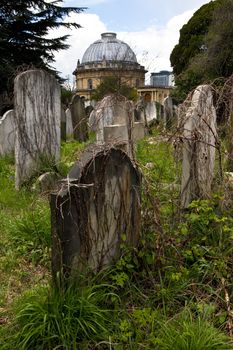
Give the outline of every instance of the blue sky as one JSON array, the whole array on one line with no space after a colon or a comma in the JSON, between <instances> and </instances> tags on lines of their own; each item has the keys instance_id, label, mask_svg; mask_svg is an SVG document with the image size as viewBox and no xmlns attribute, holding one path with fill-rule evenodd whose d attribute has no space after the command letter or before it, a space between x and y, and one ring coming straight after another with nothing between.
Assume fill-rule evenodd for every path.
<instances>
[{"instance_id":1,"label":"blue sky","mask_svg":"<svg viewBox=\"0 0 233 350\"><path fill-rule=\"evenodd\" d=\"M70 82L73 80L72 73L76 66L77 59L81 60L82 56L86 49L91 43L100 38L101 32L110 31L116 32L119 39L128 43L134 51L137 56L138 62L143 65L148 69L149 73L163 69L170 69L169 55L172 49L179 40L179 30L189 19L198 8L209 1L203 0L79 0L64 0L64 6L70 6L89 7L84 13L70 16L69 20L74 21L82 25L82 28L70 31L63 29L50 34L55 35L71 34L69 41L70 49L56 54L56 59L55 66L62 74L65 77L69 76Z\"/></svg>"}]
</instances>

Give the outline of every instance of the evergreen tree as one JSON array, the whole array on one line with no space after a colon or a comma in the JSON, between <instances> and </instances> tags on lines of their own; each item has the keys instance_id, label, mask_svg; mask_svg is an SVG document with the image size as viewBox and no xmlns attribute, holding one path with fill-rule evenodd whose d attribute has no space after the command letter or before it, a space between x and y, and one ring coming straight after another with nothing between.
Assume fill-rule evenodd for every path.
<instances>
[{"instance_id":1,"label":"evergreen tree","mask_svg":"<svg viewBox=\"0 0 233 350\"><path fill-rule=\"evenodd\" d=\"M75 7L63 7L59 5L63 1L59 0L52 1L46 0L1 0L0 13L0 95L12 93L13 80L17 71L23 67L33 67L46 69L55 72L51 65L54 60L54 52L68 48L66 41L69 35L53 38L46 37L50 29L54 29L62 27L71 28L78 28L81 26L76 23L67 23L63 21L63 18L73 12L78 13L82 12L85 8Z\"/></svg>"},{"instance_id":2,"label":"evergreen tree","mask_svg":"<svg viewBox=\"0 0 233 350\"><path fill-rule=\"evenodd\" d=\"M178 101L184 99L189 91L193 90L198 84L207 83L219 77L229 77L233 72L233 43L232 39L233 33L233 28L232 24L233 18L233 0L215 0L203 6L196 12L186 25L183 26L180 32L179 44L175 46L170 57L175 75L176 88L173 93L173 97L177 98Z\"/></svg>"}]
</instances>

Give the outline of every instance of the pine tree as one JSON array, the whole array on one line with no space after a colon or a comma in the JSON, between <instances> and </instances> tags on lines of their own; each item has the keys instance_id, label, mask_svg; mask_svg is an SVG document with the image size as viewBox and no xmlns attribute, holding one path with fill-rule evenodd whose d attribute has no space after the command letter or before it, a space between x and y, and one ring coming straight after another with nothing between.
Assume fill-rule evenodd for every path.
<instances>
[{"instance_id":1,"label":"pine tree","mask_svg":"<svg viewBox=\"0 0 233 350\"><path fill-rule=\"evenodd\" d=\"M51 65L54 60L54 52L68 48L66 41L69 35L53 38L46 37L50 29L54 29L62 27L71 28L78 28L81 26L76 23L67 23L63 21L64 17L73 12L78 13L82 12L86 8L74 7L63 7L58 5L64 1L60 0L51 1L47 0L1 0L0 13L0 95L4 95L12 93L13 80L18 70L24 67L33 67L46 69L55 72Z\"/></svg>"}]
</instances>

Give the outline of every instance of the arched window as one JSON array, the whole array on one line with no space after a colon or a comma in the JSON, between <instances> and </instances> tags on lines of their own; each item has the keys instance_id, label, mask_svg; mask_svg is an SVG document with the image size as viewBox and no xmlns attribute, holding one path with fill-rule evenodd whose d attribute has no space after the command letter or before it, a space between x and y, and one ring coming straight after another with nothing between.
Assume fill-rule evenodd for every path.
<instances>
[{"instance_id":1,"label":"arched window","mask_svg":"<svg viewBox=\"0 0 233 350\"><path fill-rule=\"evenodd\" d=\"M151 102L151 94L147 92L147 93L144 94L144 100L147 102Z\"/></svg>"},{"instance_id":2,"label":"arched window","mask_svg":"<svg viewBox=\"0 0 233 350\"><path fill-rule=\"evenodd\" d=\"M91 90L93 89L93 86L92 79L88 79L88 89Z\"/></svg>"}]
</instances>

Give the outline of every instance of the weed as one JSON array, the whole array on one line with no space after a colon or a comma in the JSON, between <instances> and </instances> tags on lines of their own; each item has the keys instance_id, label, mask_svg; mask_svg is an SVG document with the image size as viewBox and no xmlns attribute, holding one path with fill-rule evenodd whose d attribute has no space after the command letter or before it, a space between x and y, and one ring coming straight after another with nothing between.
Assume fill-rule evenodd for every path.
<instances>
[{"instance_id":1,"label":"weed","mask_svg":"<svg viewBox=\"0 0 233 350\"><path fill-rule=\"evenodd\" d=\"M230 339L223 333L219 330L215 328L207 321L199 316L195 317L189 310L185 309L182 313L172 319L165 322L161 323L161 328L157 335L157 345L154 349L165 350L229 350L233 348L230 344Z\"/></svg>"},{"instance_id":2,"label":"weed","mask_svg":"<svg viewBox=\"0 0 233 350\"><path fill-rule=\"evenodd\" d=\"M101 286L90 287L76 287L73 285L66 290L46 287L41 288L35 292L28 293L18 301L14 312L15 316L14 326L12 334L5 344L2 349L10 349L10 347L21 350L38 349L36 350L48 349L49 350L62 348L68 350L73 349L77 349L79 344L88 340L103 340L108 338L110 322L110 313L100 306L106 296L105 288L101 288Z\"/></svg>"}]
</instances>

